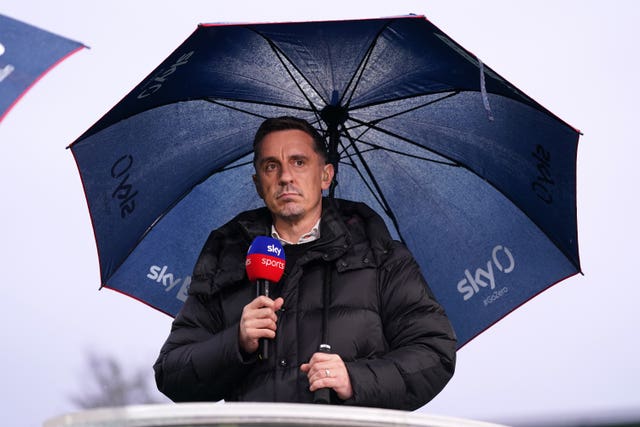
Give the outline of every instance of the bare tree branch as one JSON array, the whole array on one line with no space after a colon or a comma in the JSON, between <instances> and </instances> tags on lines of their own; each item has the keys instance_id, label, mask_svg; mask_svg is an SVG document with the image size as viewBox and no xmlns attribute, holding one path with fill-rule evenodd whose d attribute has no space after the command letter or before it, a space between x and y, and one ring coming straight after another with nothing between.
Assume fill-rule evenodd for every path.
<instances>
[{"instance_id":1,"label":"bare tree branch","mask_svg":"<svg viewBox=\"0 0 640 427\"><path fill-rule=\"evenodd\" d=\"M82 409L105 407L123 406L137 404L160 403L159 393L150 386L151 375L144 369L139 368L130 373L125 372L121 363L113 356L90 352L87 356L87 373L83 378L82 391L70 396L70 400L78 407Z\"/></svg>"}]
</instances>

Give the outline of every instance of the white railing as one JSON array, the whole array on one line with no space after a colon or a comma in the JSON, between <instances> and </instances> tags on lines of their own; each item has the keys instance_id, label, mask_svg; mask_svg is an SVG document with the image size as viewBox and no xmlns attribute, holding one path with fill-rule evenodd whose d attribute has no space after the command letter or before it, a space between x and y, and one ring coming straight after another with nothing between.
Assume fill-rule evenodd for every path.
<instances>
[{"instance_id":1,"label":"white railing","mask_svg":"<svg viewBox=\"0 0 640 427\"><path fill-rule=\"evenodd\" d=\"M96 409L62 415L45 421L44 427L159 427L163 426L180 427L207 426L211 427L224 426L262 426L266 427L285 426L381 427L499 427L494 424L450 417L431 415L423 413L371 408L349 407L326 405L261 403L183 403L174 404L142 405Z\"/></svg>"}]
</instances>

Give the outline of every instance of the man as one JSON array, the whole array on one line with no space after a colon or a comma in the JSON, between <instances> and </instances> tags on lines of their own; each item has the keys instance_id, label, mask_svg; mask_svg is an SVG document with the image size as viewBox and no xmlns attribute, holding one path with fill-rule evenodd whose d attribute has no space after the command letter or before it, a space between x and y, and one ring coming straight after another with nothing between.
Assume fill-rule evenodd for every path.
<instances>
[{"instance_id":1,"label":"man","mask_svg":"<svg viewBox=\"0 0 640 427\"><path fill-rule=\"evenodd\" d=\"M187 301L174 321L171 332L154 367L158 389L175 401L263 401L312 403L316 389L331 389L331 403L410 410L421 407L441 391L454 372L456 343L454 333L442 307L435 301L414 259L404 245L391 239L382 219L365 204L322 198L322 191L328 189L334 176L333 166L328 164L323 139L306 121L290 117L266 119L258 130L254 140L255 188L267 207L243 213L210 234L195 267ZM255 289L246 278L244 262L249 245L258 235L269 235L283 242L286 256L286 270L279 284L271 286L271 298L264 296L255 297ZM257 357L260 338L271 340L269 359ZM333 352L318 352L324 331ZM329 297L329 304L323 304L324 291Z\"/></svg>"}]
</instances>

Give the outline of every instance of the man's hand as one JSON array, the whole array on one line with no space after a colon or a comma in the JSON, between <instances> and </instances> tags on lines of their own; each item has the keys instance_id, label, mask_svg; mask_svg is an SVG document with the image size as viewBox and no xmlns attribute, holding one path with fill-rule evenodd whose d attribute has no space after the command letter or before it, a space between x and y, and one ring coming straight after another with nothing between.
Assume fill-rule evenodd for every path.
<instances>
[{"instance_id":1,"label":"man's hand","mask_svg":"<svg viewBox=\"0 0 640 427\"><path fill-rule=\"evenodd\" d=\"M279 298L273 300L265 296L259 296L244 307L240 321L239 334L239 344L243 351L251 355L259 349L259 338L267 338L271 339L275 338L277 317L276 313L282 306L284 302L283 298Z\"/></svg>"},{"instance_id":2,"label":"man's hand","mask_svg":"<svg viewBox=\"0 0 640 427\"><path fill-rule=\"evenodd\" d=\"M308 363L301 365L300 370L307 374L310 386L309 390L313 392L318 389L323 388L332 388L340 399L346 400L352 397L353 392L348 372L344 363L339 355L318 352L313 354Z\"/></svg>"}]
</instances>

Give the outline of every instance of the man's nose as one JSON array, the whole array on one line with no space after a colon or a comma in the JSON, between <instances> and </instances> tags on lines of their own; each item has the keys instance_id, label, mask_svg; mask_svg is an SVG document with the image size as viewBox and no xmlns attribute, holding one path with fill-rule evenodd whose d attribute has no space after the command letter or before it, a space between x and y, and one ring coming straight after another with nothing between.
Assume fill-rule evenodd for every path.
<instances>
[{"instance_id":1,"label":"man's nose","mask_svg":"<svg viewBox=\"0 0 640 427\"><path fill-rule=\"evenodd\" d=\"M283 164L281 168L280 177L279 177L281 182L284 183L288 183L292 182L293 178L293 174L291 172L291 166L287 164Z\"/></svg>"}]
</instances>

